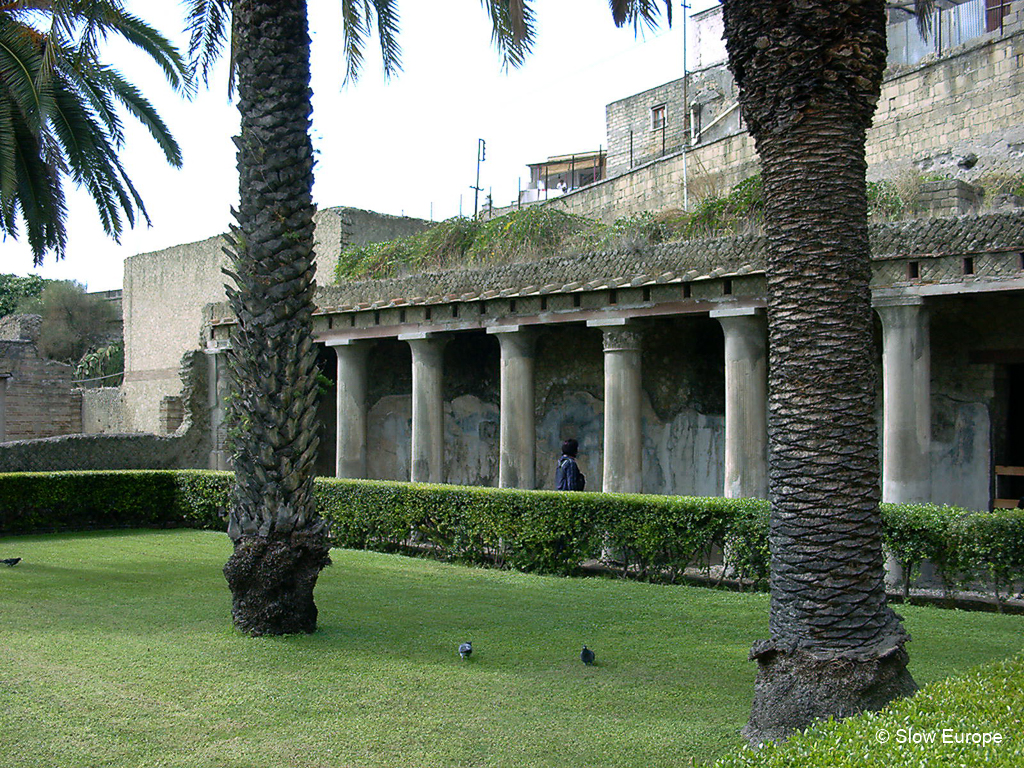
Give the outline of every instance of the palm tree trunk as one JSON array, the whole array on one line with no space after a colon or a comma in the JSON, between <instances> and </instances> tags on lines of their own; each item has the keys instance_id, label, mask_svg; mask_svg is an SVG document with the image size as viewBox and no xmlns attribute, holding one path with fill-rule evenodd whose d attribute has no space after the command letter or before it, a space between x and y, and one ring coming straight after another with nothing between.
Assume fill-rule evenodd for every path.
<instances>
[{"instance_id":1,"label":"palm tree trunk","mask_svg":"<svg viewBox=\"0 0 1024 768\"><path fill-rule=\"evenodd\" d=\"M239 424L234 461L235 483L229 528L235 551L223 569L233 596L233 617L237 627L253 635L313 632L318 615L312 594L320 571L330 562L326 530L314 507L313 482L316 451L316 354L311 333L315 268L313 257L312 151L310 141L309 41L304 0L236 0L234 8L237 45L235 49L241 134L236 140L241 200L230 248L237 289L228 288L228 298L238 319L231 360L235 388L233 405Z\"/></svg>"},{"instance_id":2,"label":"palm tree trunk","mask_svg":"<svg viewBox=\"0 0 1024 768\"><path fill-rule=\"evenodd\" d=\"M745 735L753 742L782 738L818 718L848 715L882 706L917 689L906 667L908 635L887 603L884 589L879 494L880 477L875 404L876 395L865 172L865 138L878 96L885 59L883 0L855 0L840 6L828 0L765 3L748 0L724 0L730 63L739 85L744 116L757 143L765 187L768 239L769 415L771 523L770 640L755 643L750 656L759 663L753 707Z\"/></svg>"}]
</instances>

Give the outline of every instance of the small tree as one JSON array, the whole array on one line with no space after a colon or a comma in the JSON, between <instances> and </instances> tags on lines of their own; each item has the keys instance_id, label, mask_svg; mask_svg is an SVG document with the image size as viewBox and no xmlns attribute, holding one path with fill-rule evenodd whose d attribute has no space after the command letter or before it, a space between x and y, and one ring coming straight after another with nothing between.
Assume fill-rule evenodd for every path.
<instances>
[{"instance_id":1,"label":"small tree","mask_svg":"<svg viewBox=\"0 0 1024 768\"><path fill-rule=\"evenodd\" d=\"M117 320L117 314L107 301L87 293L85 287L73 281L49 281L37 298L23 300L17 310L23 314L38 314L43 317L38 345L40 353L50 359L76 364L90 351L113 340L113 327Z\"/></svg>"}]
</instances>

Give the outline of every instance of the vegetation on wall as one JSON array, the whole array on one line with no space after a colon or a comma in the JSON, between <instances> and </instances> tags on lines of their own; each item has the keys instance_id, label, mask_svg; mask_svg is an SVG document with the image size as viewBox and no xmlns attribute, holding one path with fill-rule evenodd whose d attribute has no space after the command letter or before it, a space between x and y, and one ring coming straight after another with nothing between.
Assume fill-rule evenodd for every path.
<instances>
[{"instance_id":1,"label":"vegetation on wall","mask_svg":"<svg viewBox=\"0 0 1024 768\"><path fill-rule=\"evenodd\" d=\"M451 268L534 260L560 253L570 255L607 250L626 250L666 242L761 232L763 228L764 192L760 173L740 182L726 193L709 192L696 200L692 211L671 209L657 213L645 212L622 217L610 223L565 212L546 205L534 205L485 221L455 216L420 233L389 241L345 248L340 255L335 274L336 282L387 278ZM916 215L918 191L922 181L945 179L912 174L900 178L866 182L870 219L877 221L901 220ZM990 202L1002 195L1024 196L1024 173L1020 174L989 174L972 182L984 190L984 200Z\"/></svg>"}]
</instances>

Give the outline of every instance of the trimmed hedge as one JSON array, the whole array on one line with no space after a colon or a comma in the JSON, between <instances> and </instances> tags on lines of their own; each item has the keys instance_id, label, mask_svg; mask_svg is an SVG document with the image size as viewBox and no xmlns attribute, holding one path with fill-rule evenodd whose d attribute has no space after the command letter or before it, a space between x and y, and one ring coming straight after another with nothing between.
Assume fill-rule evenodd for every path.
<instances>
[{"instance_id":1,"label":"trimmed hedge","mask_svg":"<svg viewBox=\"0 0 1024 768\"><path fill-rule=\"evenodd\" d=\"M593 493L574 493L318 478L314 489L321 514L330 522L333 540L338 546L396 551L425 551L443 559L570 575L607 547L623 561L622 571L650 578L676 580L687 566L706 562L713 546L721 546L730 574L758 586L766 586L769 570L769 505L764 500ZM45 531L99 528L184 526L225 530L232 485L230 472L176 471L67 472L0 474L0 535ZM951 591L970 579L991 579L998 599L1003 601L1024 569L1024 510L976 512L930 505L882 505L884 544L905 569L906 589L925 558L933 562Z\"/></svg>"},{"instance_id":2,"label":"trimmed hedge","mask_svg":"<svg viewBox=\"0 0 1024 768\"><path fill-rule=\"evenodd\" d=\"M749 749L716 761L714 768L908 768L918 768L922 766L1005 767L1024 765L1024 736L1021 729L1021 712L1024 708L1024 653L1007 660L978 667L967 674L927 685L911 698L898 700L879 712L866 713L840 721L823 721L779 744L766 744L756 751Z\"/></svg>"}]
</instances>

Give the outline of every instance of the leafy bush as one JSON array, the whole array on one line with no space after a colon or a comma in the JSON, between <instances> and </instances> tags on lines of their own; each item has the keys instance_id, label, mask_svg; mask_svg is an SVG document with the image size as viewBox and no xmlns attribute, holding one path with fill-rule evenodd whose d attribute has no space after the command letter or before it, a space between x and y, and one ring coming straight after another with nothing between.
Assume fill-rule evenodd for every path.
<instances>
[{"instance_id":1,"label":"leafy bush","mask_svg":"<svg viewBox=\"0 0 1024 768\"><path fill-rule=\"evenodd\" d=\"M585 231L593 231L596 225L594 220L571 214L546 206L528 207L488 221L481 226L467 254L469 261L483 264L533 259L553 255L574 237Z\"/></svg>"},{"instance_id":2,"label":"leafy bush","mask_svg":"<svg viewBox=\"0 0 1024 768\"><path fill-rule=\"evenodd\" d=\"M83 530L97 528L139 527L161 527L180 524L181 515L176 505L175 472L137 471L83 472L15 473L0 475L0 535L46 531Z\"/></svg>"},{"instance_id":3,"label":"leafy bush","mask_svg":"<svg viewBox=\"0 0 1024 768\"><path fill-rule=\"evenodd\" d=\"M316 478L315 491L319 513L329 522L333 542L338 546L397 552L425 552L441 559L571 575L607 547L623 558L622 572L642 578L677 581L687 567L706 562L713 546L722 546L727 574L762 589L769 577L769 504L763 500L597 493L566 493L380 481ZM230 472L178 471L67 472L0 474L0 535L57 530L122 527L181 526L224 529L233 486ZM951 591L967 579L991 579L1001 601L1024 571L1024 510L975 512L933 505L881 505L884 544L905 569L905 590L925 559L933 562Z\"/></svg>"},{"instance_id":4,"label":"leafy bush","mask_svg":"<svg viewBox=\"0 0 1024 768\"><path fill-rule=\"evenodd\" d=\"M867 181L867 195L869 216L886 220L898 219L904 216L910 207L904 193L899 184L891 180L881 180L876 182Z\"/></svg>"},{"instance_id":5,"label":"leafy bush","mask_svg":"<svg viewBox=\"0 0 1024 768\"><path fill-rule=\"evenodd\" d=\"M25 301L37 298L41 293L47 281L38 275L19 276L11 274L0 274L0 317L14 313L19 305Z\"/></svg>"},{"instance_id":6,"label":"leafy bush","mask_svg":"<svg viewBox=\"0 0 1024 768\"><path fill-rule=\"evenodd\" d=\"M966 675L936 682L924 687L911 698L898 700L879 712L866 713L840 721L823 721L779 744L767 743L756 751L749 749L717 761L713 768L796 768L828 766L832 768L914 768L944 765L968 768L987 766L1024 766L1024 746L1020 726L1020 712L1024 705L1024 653L1002 662L981 666Z\"/></svg>"}]
</instances>

